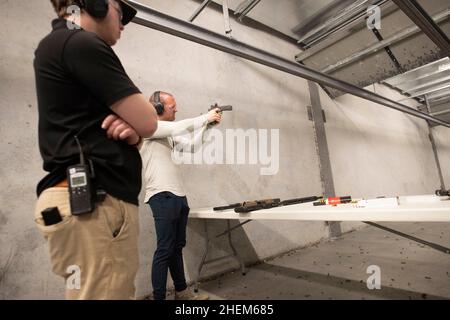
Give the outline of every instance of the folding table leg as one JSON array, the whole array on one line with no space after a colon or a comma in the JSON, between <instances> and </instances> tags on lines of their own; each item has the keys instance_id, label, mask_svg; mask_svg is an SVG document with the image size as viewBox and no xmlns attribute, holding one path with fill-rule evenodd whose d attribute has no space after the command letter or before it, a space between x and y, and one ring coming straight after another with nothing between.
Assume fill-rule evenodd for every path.
<instances>
[{"instance_id":1,"label":"folding table leg","mask_svg":"<svg viewBox=\"0 0 450 320\"><path fill-rule=\"evenodd\" d=\"M243 260L238 253L232 242L230 229L230 221L231 220L227 219L227 236L229 245L233 253L232 254L206 261L207 253L208 255L209 245L211 239L209 236L207 225L207 219L204 219L205 241L205 246L201 261L200 261L194 281L194 292L198 292L199 285L198 283L203 266L209 263L217 261L223 259L231 257L235 258L238 262L240 266L242 275L246 275L246 268Z\"/></svg>"},{"instance_id":2,"label":"folding table leg","mask_svg":"<svg viewBox=\"0 0 450 320\"><path fill-rule=\"evenodd\" d=\"M246 274L246 270L245 265L242 258L239 255L232 242L231 236L231 232L228 232L227 236L229 244L233 252L233 254L236 259L239 262L241 269L242 276ZM229 231L230 229L230 221L231 220L227 219L227 225Z\"/></svg>"},{"instance_id":3,"label":"folding table leg","mask_svg":"<svg viewBox=\"0 0 450 320\"><path fill-rule=\"evenodd\" d=\"M205 218L204 221L205 241L205 246L201 261L198 267L197 273L195 278L194 281L194 291L197 292L198 292L198 282L201 272L202 269L205 263L205 260L207 256L209 245L210 240L208 232L207 224L207 220Z\"/></svg>"}]
</instances>

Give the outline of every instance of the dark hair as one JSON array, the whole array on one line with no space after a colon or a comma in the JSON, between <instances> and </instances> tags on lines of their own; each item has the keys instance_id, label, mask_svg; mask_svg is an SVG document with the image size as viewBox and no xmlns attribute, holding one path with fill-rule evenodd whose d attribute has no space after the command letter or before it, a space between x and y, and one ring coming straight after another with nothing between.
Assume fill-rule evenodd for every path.
<instances>
[{"instance_id":1,"label":"dark hair","mask_svg":"<svg viewBox=\"0 0 450 320\"><path fill-rule=\"evenodd\" d=\"M63 18L67 16L68 15L67 11L68 10L66 9L72 5L79 5L79 1L77 0L50 0L53 6L55 11L57 14L59 18Z\"/></svg>"}]
</instances>

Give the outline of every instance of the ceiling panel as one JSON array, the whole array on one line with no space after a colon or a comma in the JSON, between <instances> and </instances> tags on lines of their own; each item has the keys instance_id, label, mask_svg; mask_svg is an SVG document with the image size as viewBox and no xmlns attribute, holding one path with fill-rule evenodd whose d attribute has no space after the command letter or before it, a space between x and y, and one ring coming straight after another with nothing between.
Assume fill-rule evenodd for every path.
<instances>
[{"instance_id":1,"label":"ceiling panel","mask_svg":"<svg viewBox=\"0 0 450 320\"><path fill-rule=\"evenodd\" d=\"M420 101L424 102L426 96L431 104L438 100L440 101L450 97L450 59L447 57L412 70L400 75L385 80L384 83L400 91L405 95L405 99L412 98L416 98Z\"/></svg>"},{"instance_id":2,"label":"ceiling panel","mask_svg":"<svg viewBox=\"0 0 450 320\"><path fill-rule=\"evenodd\" d=\"M248 13L248 17L274 29L288 36L298 40L299 38L298 32L301 32L301 23L307 21L311 22L311 18L317 18L317 23L322 22L316 16L320 14L324 20L329 18L323 16L323 8L331 8L340 2L349 2L349 0L279 0L275 1L271 0L262 0ZM243 0L228 0L228 7L235 12L239 5L249 1ZM214 0L218 4L222 5L222 0ZM294 32L294 29L300 25L300 29Z\"/></svg>"},{"instance_id":3,"label":"ceiling panel","mask_svg":"<svg viewBox=\"0 0 450 320\"><path fill-rule=\"evenodd\" d=\"M440 59L446 57L425 34L419 32L413 35L389 46L389 47L401 68L397 67L383 48L377 50L345 66L330 73L332 76L354 84L360 87L364 87L373 83L381 81L401 73ZM322 70L330 65L334 65L362 50L379 42L374 33L365 27L352 33L346 37L311 56L304 60L304 64L318 70ZM414 26L413 22L399 9L386 15L382 15L382 24L379 32L384 39L394 37L404 29ZM446 19L438 24L446 33L450 33L450 3L446 0L432 0L428 5L428 9L434 14L444 11ZM329 88L330 95L334 97L343 93Z\"/></svg>"},{"instance_id":4,"label":"ceiling panel","mask_svg":"<svg viewBox=\"0 0 450 320\"><path fill-rule=\"evenodd\" d=\"M427 101L430 108L430 113L440 119L446 121L450 120L450 83L449 79L450 71L450 59L447 57L412 70L405 73L385 80L383 83L403 93L406 97L400 101L414 98L420 101L423 105L422 110L428 112L426 105ZM415 89L420 85L421 89Z\"/></svg>"},{"instance_id":5,"label":"ceiling panel","mask_svg":"<svg viewBox=\"0 0 450 320\"><path fill-rule=\"evenodd\" d=\"M362 87L381 81L440 59L446 56L436 46L392 1L374 0L260 0L247 16L292 38L305 40L299 45L307 50L300 51L296 58L301 57L301 63L316 70L328 73L334 77ZM439 26L446 34L450 34L450 0L418 0L431 17L440 14ZM365 20L367 13L363 9L374 3L381 4L381 28L377 34L367 28ZM420 93L434 85L443 85L447 79L443 76L450 76L450 70L447 74L422 81L411 82L402 90L410 90ZM228 0L229 9L235 10L253 0ZM389 42L390 56L384 46L373 47L386 39L395 39ZM414 27L416 31L400 39L396 39L399 34ZM333 89L327 89L332 97L338 96L342 93ZM218 4L222 4L222 0L213 0Z\"/></svg>"}]
</instances>

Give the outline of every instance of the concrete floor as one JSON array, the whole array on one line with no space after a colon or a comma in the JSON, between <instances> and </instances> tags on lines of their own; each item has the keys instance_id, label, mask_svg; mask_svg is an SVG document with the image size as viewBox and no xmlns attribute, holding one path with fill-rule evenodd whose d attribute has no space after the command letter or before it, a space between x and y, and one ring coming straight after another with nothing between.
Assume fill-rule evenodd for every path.
<instances>
[{"instance_id":1,"label":"concrete floor","mask_svg":"<svg viewBox=\"0 0 450 320\"><path fill-rule=\"evenodd\" d=\"M213 280L200 283L200 291L207 293L214 299L250 300L259 299L373 299L450 299L450 255L370 226L344 235L336 241L323 242L307 248L297 250L271 260L250 267L245 277L238 271L221 276ZM383 225L450 248L450 225L443 223L379 223ZM369 265L378 265L381 270L381 289L368 290L366 281L371 274L366 273Z\"/></svg>"}]
</instances>

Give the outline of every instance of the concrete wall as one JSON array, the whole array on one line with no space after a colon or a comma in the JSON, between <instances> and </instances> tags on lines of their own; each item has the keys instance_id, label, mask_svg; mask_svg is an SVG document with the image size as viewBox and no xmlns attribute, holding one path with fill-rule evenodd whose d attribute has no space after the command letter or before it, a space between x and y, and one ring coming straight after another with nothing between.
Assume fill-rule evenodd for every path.
<instances>
[{"instance_id":1,"label":"concrete wall","mask_svg":"<svg viewBox=\"0 0 450 320\"><path fill-rule=\"evenodd\" d=\"M225 114L221 129L233 128L280 129L280 170L275 176L261 176L259 165L184 165L183 176L191 207L218 205L252 199L272 197L290 198L322 193L312 125L307 118L306 106L310 103L306 81L209 48L132 24L127 28L115 49L130 76L147 97L155 90L173 91L177 98L180 119L204 113L211 103L233 104L235 111ZM0 194L0 298L54 298L63 296L63 282L50 272L46 243L35 228L32 216L35 200L35 185L44 174L37 146L37 111L32 64L34 51L39 41L49 30L53 13L49 5L34 1L17 0L0 2L0 17L3 23L0 34L0 132L2 139L0 153L0 174L4 187ZM326 125L337 194L366 196L431 193L439 184L425 122L348 95L334 101L321 92L327 119ZM328 236L327 227L321 222L299 223L276 221L254 221L235 231L233 241L249 263L318 241ZM141 267L137 278L138 296L151 292L150 270L155 241L154 225L148 206L143 204L140 209L141 232L140 237ZM236 39L290 59L299 51L297 47L262 31L252 30L233 22L233 34ZM188 227L188 244L185 251L185 260L188 279L192 279L204 246L203 221L191 220ZM198 1L143 1L158 10L186 19L198 5ZM218 32L223 32L221 12L208 8L197 18L196 23ZM439 149L444 160L450 157L447 128L435 128L439 135ZM205 267L204 275L210 275L238 267L235 261ZM209 259L219 256L230 250L223 239L211 244ZM224 220L208 223L209 233L222 231L226 226ZM342 225L345 232L361 225L351 223ZM388 96L396 94L386 88L376 87ZM450 174L442 165L448 182Z\"/></svg>"},{"instance_id":2,"label":"concrete wall","mask_svg":"<svg viewBox=\"0 0 450 320\"><path fill-rule=\"evenodd\" d=\"M356 197L366 196L371 197L382 196L411 195L424 193L433 193L439 185L439 179L428 133L428 128L425 121L391 109L349 95L345 95L333 101L322 95L327 116L327 132L332 165L335 181L336 192L340 194L350 194ZM402 97L392 90L382 85L374 85L366 89L398 101ZM442 141L439 150L445 150L449 143ZM442 128L444 132L448 134L447 128Z\"/></svg>"},{"instance_id":3,"label":"concrete wall","mask_svg":"<svg viewBox=\"0 0 450 320\"><path fill-rule=\"evenodd\" d=\"M450 139L450 132L447 128L441 127L434 127L433 132L438 150L438 154L444 180L445 187L448 189L450 188L450 169L449 171L450 163L450 147L449 143Z\"/></svg>"}]
</instances>

